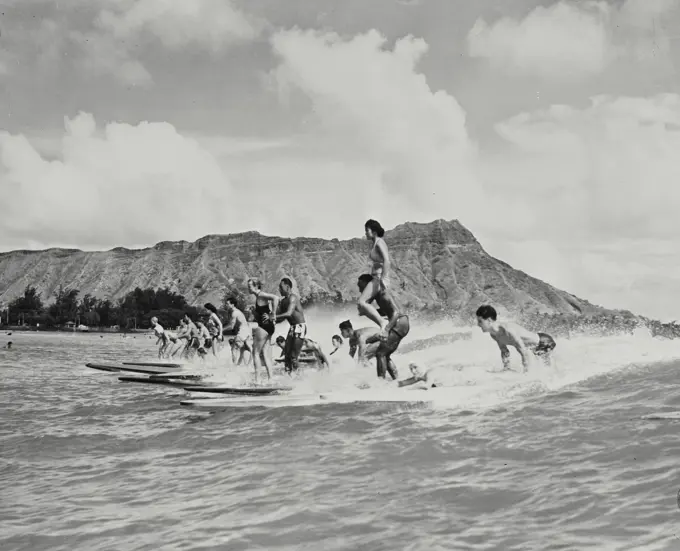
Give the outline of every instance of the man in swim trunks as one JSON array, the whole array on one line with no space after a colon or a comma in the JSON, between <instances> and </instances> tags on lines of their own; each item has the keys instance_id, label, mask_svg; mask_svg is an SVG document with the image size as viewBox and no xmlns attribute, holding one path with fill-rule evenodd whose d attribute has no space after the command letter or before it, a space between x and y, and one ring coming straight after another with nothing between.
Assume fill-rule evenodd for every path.
<instances>
[{"instance_id":1,"label":"man in swim trunks","mask_svg":"<svg viewBox=\"0 0 680 551\"><path fill-rule=\"evenodd\" d=\"M488 333L496 342L500 348L503 365L503 371L510 370L510 352L508 346L514 346L522 358L523 368L523 373L527 372L530 359L529 352L532 352L534 356L540 359L546 364L550 362L552 350L557 346L554 339L546 333L534 333L513 322L502 322L497 320L497 312L491 305L483 305L476 310L477 323L484 333Z\"/></svg>"},{"instance_id":2,"label":"man in swim trunks","mask_svg":"<svg viewBox=\"0 0 680 551\"><path fill-rule=\"evenodd\" d=\"M275 318L276 324L284 321L288 321L290 325L290 329L286 338L284 350L285 358L285 369L289 374L298 369L299 365L299 358L307 332L307 328L304 314L300 300L298 296L292 292L292 281L286 277L280 281L279 290L282 297Z\"/></svg>"},{"instance_id":3,"label":"man in swim trunks","mask_svg":"<svg viewBox=\"0 0 680 551\"><path fill-rule=\"evenodd\" d=\"M316 359L321 366L330 367L330 361L328 357L324 352L319 344L311 339L307 338L303 339L303 351L307 353L311 353ZM284 353L284 361L285 359L285 347L286 339L280 335L276 340L276 344L281 348Z\"/></svg>"},{"instance_id":4,"label":"man in swim trunks","mask_svg":"<svg viewBox=\"0 0 680 551\"><path fill-rule=\"evenodd\" d=\"M232 354L232 360L234 364L239 365L243 359L243 353L247 351L252 353L252 330L243 312L237 308L237 301L235 297L229 297L225 303L228 320L224 327L224 332L235 331L235 336L232 342L230 339Z\"/></svg>"},{"instance_id":5,"label":"man in swim trunks","mask_svg":"<svg viewBox=\"0 0 680 551\"><path fill-rule=\"evenodd\" d=\"M356 361L360 363L366 363L375 357L375 354L379 346L378 342L367 343L367 338L380 335L380 330L373 327L360 328L355 330L349 320L345 320L338 326L341 332L342 337L348 340L349 344L349 354L353 359L357 353Z\"/></svg>"},{"instance_id":6,"label":"man in swim trunks","mask_svg":"<svg viewBox=\"0 0 680 551\"><path fill-rule=\"evenodd\" d=\"M374 296L373 300L378 306L377 310L380 315L387 319L387 323L379 335L367 338L367 343L380 342L379 346L376 351L377 371L378 377L385 378L388 371L393 379L397 380L397 369L390 356L397 350L402 340L407 336L410 330L410 324L408 316L402 313L395 300L387 289L383 288ZM357 283L361 293L373 280L373 276L369 274L363 274L358 279Z\"/></svg>"},{"instance_id":7,"label":"man in swim trunks","mask_svg":"<svg viewBox=\"0 0 680 551\"><path fill-rule=\"evenodd\" d=\"M166 350L170 343L168 336L163 328L158 321L158 318L155 316L151 318L150 323L154 333L157 338L156 345L160 345L158 351L158 359L162 358Z\"/></svg>"}]
</instances>

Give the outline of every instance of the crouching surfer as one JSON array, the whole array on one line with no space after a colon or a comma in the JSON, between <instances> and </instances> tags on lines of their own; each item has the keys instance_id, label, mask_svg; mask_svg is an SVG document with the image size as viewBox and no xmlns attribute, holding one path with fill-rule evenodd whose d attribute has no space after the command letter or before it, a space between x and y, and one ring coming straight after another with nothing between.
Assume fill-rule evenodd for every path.
<instances>
[{"instance_id":1,"label":"crouching surfer","mask_svg":"<svg viewBox=\"0 0 680 551\"><path fill-rule=\"evenodd\" d=\"M390 356L398 349L401 342L408 334L410 330L410 324L408 316L402 313L394 298L386 288L381 288L373 297L372 301L376 303L378 312L382 317L387 319L387 323L382 327L380 333L368 338L365 343L380 342L375 353L377 365L377 373L379 378L386 378L386 372L395 380L397 379L397 369ZM358 286L361 293L373 280L373 276L369 274L363 274L358 279Z\"/></svg>"},{"instance_id":2,"label":"crouching surfer","mask_svg":"<svg viewBox=\"0 0 680 551\"><path fill-rule=\"evenodd\" d=\"M380 335L380 328L369 327L354 329L350 320L346 320L338 324L342 337L348 341L349 345L349 355L359 363L366 363L375 357L375 354L379 346L379 342L372 340L371 343L367 343L367 339Z\"/></svg>"},{"instance_id":3,"label":"crouching surfer","mask_svg":"<svg viewBox=\"0 0 680 551\"><path fill-rule=\"evenodd\" d=\"M510 352L508 345L516 348L522 358L523 372L527 371L530 360L530 352L537 358L541 359L545 364L549 364L551 360L551 352L556 347L556 343L552 337L545 333L534 333L513 322L502 322L498 320L496 311L491 305L483 305L476 310L477 324L483 332L488 333L496 342L500 348L503 365L503 371L510 370Z\"/></svg>"},{"instance_id":4,"label":"crouching surfer","mask_svg":"<svg viewBox=\"0 0 680 551\"><path fill-rule=\"evenodd\" d=\"M330 362L329 358L325 353L317 342L305 337L302 344L302 351L310 353L322 367L330 367ZM284 353L284 362L285 360L285 347L286 339L280 335L276 340L276 344L281 348Z\"/></svg>"},{"instance_id":5,"label":"crouching surfer","mask_svg":"<svg viewBox=\"0 0 680 551\"><path fill-rule=\"evenodd\" d=\"M170 337L164 328L160 324L157 317L153 316L150 321L154 334L157 338L156 345L160 345L158 349L158 359L163 358L166 351L170 345L171 342ZM176 336L175 338L173 342L176 342Z\"/></svg>"}]
</instances>

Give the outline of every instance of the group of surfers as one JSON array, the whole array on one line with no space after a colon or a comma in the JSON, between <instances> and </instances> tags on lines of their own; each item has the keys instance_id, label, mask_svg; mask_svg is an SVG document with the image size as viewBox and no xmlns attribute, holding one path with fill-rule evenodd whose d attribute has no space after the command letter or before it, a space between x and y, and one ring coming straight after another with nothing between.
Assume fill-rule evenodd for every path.
<instances>
[{"instance_id":1,"label":"group of surfers","mask_svg":"<svg viewBox=\"0 0 680 551\"><path fill-rule=\"evenodd\" d=\"M234 335L229 341L233 363L242 364L246 355L250 354L256 375L263 366L269 379L273 365L268 349L278 324L287 321L289 325L287 337L279 336L274 342L282 351L282 359L286 372L291 374L299 369L301 355L303 351L321 366L330 366L329 355L336 353L345 339L349 344L349 354L363 365L375 359L377 376L384 379L389 375L396 382L399 373L391 357L410 330L410 320L390 290L391 261L388 248L383 238L385 232L378 221L370 219L365 224L365 236L372 244L369 254L370 272L358 276L357 285L360 295L357 303L358 313L372 321L374 325L355 329L349 319L339 324L340 335L332 336L334 350L327 356L318 343L307 337L308 327L300 298L293 290L292 280L284 276L278 284L279 295L263 292L260 279L250 278L247 282L248 291L256 300L249 312L252 321L248 321L245 313L239 309L237 299L232 297L225 302L227 321L224 325L214 304L206 303L204 320L192 321L188 315L184 316L176 333L165 330L158 322L158 318L152 318L151 325L158 339L160 357L173 357L178 354L190 357L195 354L205 356L210 349L215 356L226 335ZM500 350L504 370L510 370L510 347L514 347L521 355L524 373L528 368L532 356L540 358L547 364L550 360L550 354L557 344L547 333L534 333L513 322L499 321L497 311L491 305L482 305L476 311L477 325L496 342ZM430 381L429 373L412 362L409 366L412 376L398 382L399 386Z\"/></svg>"}]
</instances>

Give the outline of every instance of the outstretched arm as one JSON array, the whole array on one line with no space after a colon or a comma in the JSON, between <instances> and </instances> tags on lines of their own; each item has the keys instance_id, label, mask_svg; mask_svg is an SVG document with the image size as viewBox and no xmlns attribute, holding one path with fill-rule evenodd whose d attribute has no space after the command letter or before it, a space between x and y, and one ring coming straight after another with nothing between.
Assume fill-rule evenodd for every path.
<instances>
[{"instance_id":1,"label":"outstretched arm","mask_svg":"<svg viewBox=\"0 0 680 551\"><path fill-rule=\"evenodd\" d=\"M226 325L223 326L223 332L226 331L230 331L234 329L236 322L236 320L235 311L232 311L230 315Z\"/></svg>"},{"instance_id":2,"label":"outstretched arm","mask_svg":"<svg viewBox=\"0 0 680 551\"><path fill-rule=\"evenodd\" d=\"M504 369L510 369L510 351L506 345L498 342L497 343L501 352L501 357Z\"/></svg>"},{"instance_id":3,"label":"outstretched arm","mask_svg":"<svg viewBox=\"0 0 680 551\"><path fill-rule=\"evenodd\" d=\"M529 363L529 352L522 339L514 330L510 329L506 329L506 332L510 340L510 344L514 346L517 350L521 356L523 365L523 372L527 371Z\"/></svg>"}]
</instances>

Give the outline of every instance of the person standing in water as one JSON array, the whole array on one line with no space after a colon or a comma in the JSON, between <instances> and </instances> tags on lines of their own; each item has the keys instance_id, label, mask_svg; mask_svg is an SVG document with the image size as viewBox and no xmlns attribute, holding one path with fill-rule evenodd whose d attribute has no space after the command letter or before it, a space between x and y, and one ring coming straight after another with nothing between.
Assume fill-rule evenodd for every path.
<instances>
[{"instance_id":1,"label":"person standing in water","mask_svg":"<svg viewBox=\"0 0 680 551\"><path fill-rule=\"evenodd\" d=\"M372 247L369 253L369 258L371 262L371 281L362 287L361 293L357 305L359 314L367 317L384 330L388 322L382 318L376 309L370 304L380 292L386 290L389 286L389 278L391 267L391 262L387 246L383 238L385 232L380 223L370 218L365 224L365 237L372 242Z\"/></svg>"},{"instance_id":2,"label":"person standing in water","mask_svg":"<svg viewBox=\"0 0 680 551\"><path fill-rule=\"evenodd\" d=\"M285 360L284 362L286 372L290 374L299 369L299 358L307 332L306 322L300 299L297 295L292 292L292 283L289 278L285 277L280 281L279 288L282 298L275 318L276 324L287 320L290 324L290 328L286 339L284 349Z\"/></svg>"},{"instance_id":3,"label":"person standing in water","mask_svg":"<svg viewBox=\"0 0 680 551\"><path fill-rule=\"evenodd\" d=\"M552 337L546 333L534 333L513 322L498 322L496 309L489 305L483 305L476 310L477 324L483 332L488 333L500 348L503 365L503 371L510 370L510 351L508 346L514 347L519 353L522 359L523 373L527 372L530 359L529 352L543 361L546 365L550 363L552 350L556 347L556 343Z\"/></svg>"},{"instance_id":4,"label":"person standing in water","mask_svg":"<svg viewBox=\"0 0 680 551\"><path fill-rule=\"evenodd\" d=\"M407 336L410 330L410 324L408 316L402 312L395 300L385 288L377 293L373 299L377 305L379 314L385 317L386 321L380 334L367 338L366 343L376 342L380 343L376 351L377 371L378 377L384 378L388 372L393 379L397 380L397 370L391 356L397 349L402 340ZM357 285L362 293L374 280L374 276L370 274L363 274L358 279Z\"/></svg>"},{"instance_id":5,"label":"person standing in water","mask_svg":"<svg viewBox=\"0 0 680 551\"><path fill-rule=\"evenodd\" d=\"M223 325L221 320L219 317L217 309L212 303L205 303L204 308L209 311L209 315L206 326L210 335L212 352L215 357L217 355L218 341L223 340Z\"/></svg>"},{"instance_id":6,"label":"person standing in water","mask_svg":"<svg viewBox=\"0 0 680 551\"><path fill-rule=\"evenodd\" d=\"M158 359L162 358L166 350L170 343L167 335L164 329L160 324L157 317L151 317L150 323L154 333L157 338L156 345L160 345L158 349Z\"/></svg>"},{"instance_id":7,"label":"person standing in water","mask_svg":"<svg viewBox=\"0 0 680 551\"><path fill-rule=\"evenodd\" d=\"M271 349L266 347L276 329L275 314L278 311L279 297L273 294L267 293L262 291L262 284L260 280L256 278L250 278L247 283L249 292L255 296L255 305L253 311L254 320L258 326L252 329L253 341L253 347L252 356L256 379L257 377L259 368L264 364L267 376L270 380L272 367L271 354Z\"/></svg>"},{"instance_id":8,"label":"person standing in water","mask_svg":"<svg viewBox=\"0 0 680 551\"><path fill-rule=\"evenodd\" d=\"M249 324L243 312L236 307L238 303L236 297L229 297L226 302L227 313L229 317L228 323L224 326L224 330L229 331L234 330L236 333L231 346L232 356L232 360L235 365L239 365L243 360L245 351L252 354L253 346L252 347L253 339L252 332Z\"/></svg>"}]
</instances>

